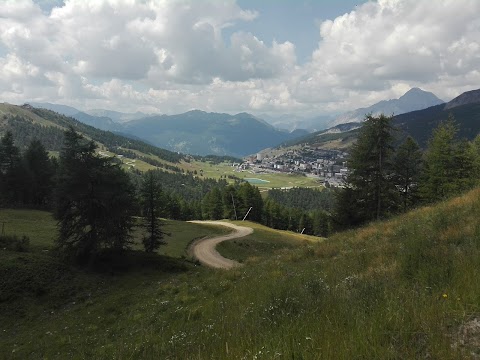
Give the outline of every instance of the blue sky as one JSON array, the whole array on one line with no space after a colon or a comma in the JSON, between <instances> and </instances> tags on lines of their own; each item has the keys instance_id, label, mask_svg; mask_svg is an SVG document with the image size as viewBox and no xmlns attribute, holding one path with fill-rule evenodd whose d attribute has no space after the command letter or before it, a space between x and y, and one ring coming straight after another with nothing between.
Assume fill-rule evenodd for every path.
<instances>
[{"instance_id":1,"label":"blue sky","mask_svg":"<svg viewBox=\"0 0 480 360\"><path fill-rule=\"evenodd\" d=\"M335 18L353 10L360 4L367 0L307 0L303 1L299 0L240 0L237 2L242 8L254 9L259 12L259 16L251 22L239 24L226 31L226 35L232 32L241 30L251 32L261 39L270 43L275 39L280 42L289 41L295 44L296 49L299 62L303 63L308 60L320 40L319 25L322 21Z\"/></svg>"},{"instance_id":2,"label":"blue sky","mask_svg":"<svg viewBox=\"0 0 480 360\"><path fill-rule=\"evenodd\" d=\"M0 101L19 103L29 101L58 103L84 109L101 108L131 112L139 111L174 114L194 109L217 112L267 114L274 116L285 114L308 117L337 114L385 100L399 97L413 87L419 87L447 100L465 91L478 88L480 81L480 0L408 0L344 1L176 0L67 0L0 0Z\"/></svg>"}]
</instances>

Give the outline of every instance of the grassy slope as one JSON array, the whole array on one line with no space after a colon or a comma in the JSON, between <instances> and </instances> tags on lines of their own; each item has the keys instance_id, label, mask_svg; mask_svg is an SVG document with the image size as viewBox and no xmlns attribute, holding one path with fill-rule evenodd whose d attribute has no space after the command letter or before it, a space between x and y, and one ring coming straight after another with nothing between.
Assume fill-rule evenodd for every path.
<instances>
[{"instance_id":1,"label":"grassy slope","mask_svg":"<svg viewBox=\"0 0 480 360\"><path fill-rule=\"evenodd\" d=\"M110 282L101 292L51 312L42 312L33 317L25 316L9 327L2 323L3 336L0 340L0 352L20 358L119 358L206 359L353 359L400 359L423 358L452 359L467 358L474 339L464 326L480 316L480 293L477 281L480 274L480 188L463 196L435 206L420 209L386 222L376 223L358 230L339 234L325 241L277 251L272 255L230 272L195 268L179 273L152 272L132 273Z\"/></svg>"},{"instance_id":2,"label":"grassy slope","mask_svg":"<svg viewBox=\"0 0 480 360\"><path fill-rule=\"evenodd\" d=\"M298 248L300 243L306 244L312 242L318 242L323 240L322 238L290 232L290 231L275 230L259 224L247 221L236 221L232 223L242 226L247 226L254 229L254 233L248 236L238 239L230 241L225 241L217 246L217 250L222 256L236 260L242 263L247 261L251 264L264 260L265 257L270 257L284 250Z\"/></svg>"},{"instance_id":3,"label":"grassy slope","mask_svg":"<svg viewBox=\"0 0 480 360\"><path fill-rule=\"evenodd\" d=\"M355 141L358 135L359 129L352 130L340 133L324 133L325 130L320 131L309 134L299 139L295 139L285 143L282 149L286 150L293 149L299 145L308 144L308 145L328 150L334 149L341 150L349 148Z\"/></svg>"},{"instance_id":4,"label":"grassy slope","mask_svg":"<svg viewBox=\"0 0 480 360\"><path fill-rule=\"evenodd\" d=\"M13 105L6 103L0 103L0 115L5 115L10 114L20 116L30 120L34 123L39 124L45 126L49 126L60 127L60 126L42 118L34 113L19 106Z\"/></svg>"},{"instance_id":5,"label":"grassy slope","mask_svg":"<svg viewBox=\"0 0 480 360\"><path fill-rule=\"evenodd\" d=\"M2 231L6 235L28 236L31 240L32 251L47 250L51 250L54 245L54 240L57 235L56 222L53 218L51 213L45 211L29 210L0 209L0 234ZM187 256L186 246L195 239L210 235L215 235L224 234L230 230L220 227L195 224L172 220L161 220L164 226L163 230L172 236L166 235L163 239L168 243L159 249L160 254L178 258ZM139 227L133 232L134 249L142 249L142 240L144 233L143 228Z\"/></svg>"}]
</instances>

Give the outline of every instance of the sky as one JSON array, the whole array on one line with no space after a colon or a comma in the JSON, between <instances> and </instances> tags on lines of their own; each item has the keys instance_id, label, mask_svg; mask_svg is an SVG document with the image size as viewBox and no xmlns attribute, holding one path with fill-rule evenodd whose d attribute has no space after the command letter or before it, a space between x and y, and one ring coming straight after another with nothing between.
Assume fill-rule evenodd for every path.
<instances>
[{"instance_id":1,"label":"sky","mask_svg":"<svg viewBox=\"0 0 480 360\"><path fill-rule=\"evenodd\" d=\"M290 114L308 117L341 113L388 99L397 98L414 86L432 92L442 99L449 100L465 91L480 88L480 0L470 0L236 0L0 0L0 102L19 104L32 101L70 105L82 110L99 108L119 111L175 114L195 109L213 112L267 114L271 115Z\"/></svg>"}]
</instances>

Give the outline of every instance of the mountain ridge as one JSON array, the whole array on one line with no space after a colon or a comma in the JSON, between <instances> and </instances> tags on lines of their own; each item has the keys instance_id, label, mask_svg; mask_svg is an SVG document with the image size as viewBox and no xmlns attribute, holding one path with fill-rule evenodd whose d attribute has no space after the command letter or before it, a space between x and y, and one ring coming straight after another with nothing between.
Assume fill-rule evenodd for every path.
<instances>
[{"instance_id":1,"label":"mountain ridge","mask_svg":"<svg viewBox=\"0 0 480 360\"><path fill-rule=\"evenodd\" d=\"M88 111L81 111L72 107L48 103L37 103L32 102L31 106L37 106L69 116L81 122L99 129L143 139L147 143L176 152L187 153L194 155L225 155L241 157L278 144L286 140L305 135L309 131L298 129L292 132L282 129L278 129L266 121L249 113L243 112L233 115L225 113L208 112L201 110L191 110L184 113L172 115L159 114L126 120L131 114L127 114L106 110L97 111L97 114L108 114L116 116L125 116L121 122L115 121L111 117L91 115Z\"/></svg>"},{"instance_id":2,"label":"mountain ridge","mask_svg":"<svg viewBox=\"0 0 480 360\"><path fill-rule=\"evenodd\" d=\"M386 115L398 115L409 112L423 109L444 103L444 101L440 99L435 95L433 93L422 90L419 88L413 88L397 99L383 100L365 108L361 108L342 114L329 124L331 126L351 122L358 122L363 121L366 114L378 115L382 113Z\"/></svg>"},{"instance_id":3,"label":"mountain ridge","mask_svg":"<svg viewBox=\"0 0 480 360\"><path fill-rule=\"evenodd\" d=\"M224 113L209 113L199 110L193 110L182 114L153 116L125 123L125 130L129 133L144 139L151 143L174 151L202 155L212 154L217 155L223 155L244 156L275 145L291 138L305 134L308 131L300 130L292 133L287 131L278 129L265 121L245 112L232 115Z\"/></svg>"},{"instance_id":4,"label":"mountain ridge","mask_svg":"<svg viewBox=\"0 0 480 360\"><path fill-rule=\"evenodd\" d=\"M399 142L408 135L412 136L422 148L425 148L431 136L432 130L442 122L448 119L452 114L458 125L458 137L471 140L480 132L480 89L466 92L449 102L452 105L448 107L444 103L419 110L393 116L392 124L402 130L397 134ZM332 147L332 142L336 142L337 149L345 150L352 144L358 133L358 129L363 124L360 122L353 122L351 123L339 124L327 129L309 134L301 138L286 142L280 145L284 147L294 146L305 144L322 148L326 146Z\"/></svg>"},{"instance_id":5,"label":"mountain ridge","mask_svg":"<svg viewBox=\"0 0 480 360\"><path fill-rule=\"evenodd\" d=\"M465 105L470 104L480 103L480 89L475 89L477 90L471 90L463 93L456 97L446 104L444 109L446 110Z\"/></svg>"}]
</instances>

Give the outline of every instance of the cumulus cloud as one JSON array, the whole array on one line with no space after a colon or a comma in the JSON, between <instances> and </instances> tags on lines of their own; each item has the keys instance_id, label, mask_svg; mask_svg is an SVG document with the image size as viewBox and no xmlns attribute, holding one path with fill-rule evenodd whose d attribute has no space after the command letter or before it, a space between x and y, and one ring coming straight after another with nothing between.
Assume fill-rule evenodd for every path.
<instances>
[{"instance_id":1,"label":"cumulus cloud","mask_svg":"<svg viewBox=\"0 0 480 360\"><path fill-rule=\"evenodd\" d=\"M315 114L345 111L381 100L400 96L411 87L418 86L447 99L478 86L480 82L480 2L476 0L382 0L367 2L349 13L320 23L316 45L312 40L312 56L305 64L298 64L294 43L289 42L267 41L247 31L235 31L226 39L225 30L235 24L237 28L262 16L253 9L242 9L235 1L195 0L170 1L166 0L0 0L0 95L3 101L21 102L28 100L52 101L82 107L102 107L130 111L142 110L172 113L198 108L210 111L241 111Z\"/></svg>"},{"instance_id":2,"label":"cumulus cloud","mask_svg":"<svg viewBox=\"0 0 480 360\"><path fill-rule=\"evenodd\" d=\"M458 91L456 84L458 76L463 77L467 74L474 75L480 67L480 21L478 17L480 2L473 0L441 0L433 2L425 0L380 0L376 2L369 2L359 7L354 11L334 19L323 22L320 27L321 40L318 47L313 53L311 63L306 66L305 71L314 77L309 82L319 85L319 95L324 93L325 79L334 88L351 92L360 92L365 95L371 92L377 92L379 100L387 93L398 96L399 83L421 86L448 98L449 92L444 86L455 86L454 92ZM302 83L308 86L308 80Z\"/></svg>"}]
</instances>

